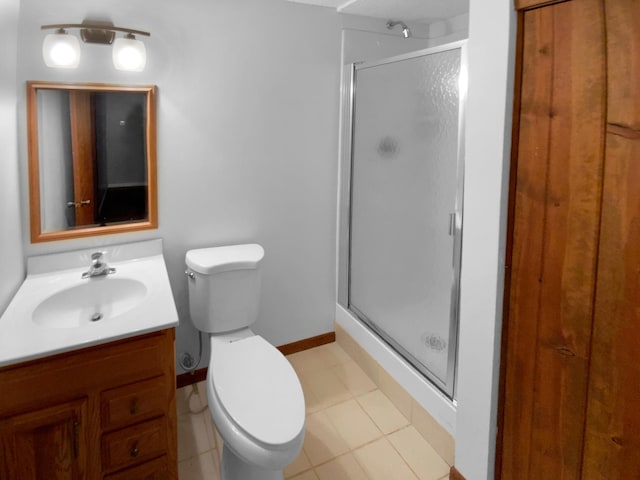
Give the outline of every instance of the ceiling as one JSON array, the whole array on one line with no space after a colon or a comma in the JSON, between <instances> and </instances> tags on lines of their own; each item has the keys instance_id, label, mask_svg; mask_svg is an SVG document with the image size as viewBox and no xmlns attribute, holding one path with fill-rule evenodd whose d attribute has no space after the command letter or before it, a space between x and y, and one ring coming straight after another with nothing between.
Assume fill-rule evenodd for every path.
<instances>
[{"instance_id":1,"label":"ceiling","mask_svg":"<svg viewBox=\"0 0 640 480\"><path fill-rule=\"evenodd\" d=\"M340 13L390 19L397 19L409 22L429 23L467 13L469 8L469 0L288 0L295 2L334 8Z\"/></svg>"}]
</instances>

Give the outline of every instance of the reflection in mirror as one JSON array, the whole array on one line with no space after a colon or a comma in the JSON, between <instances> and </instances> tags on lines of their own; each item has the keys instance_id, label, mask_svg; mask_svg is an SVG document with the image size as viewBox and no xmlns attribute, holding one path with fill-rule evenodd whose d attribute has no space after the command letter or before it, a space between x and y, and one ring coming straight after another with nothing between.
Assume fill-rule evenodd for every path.
<instances>
[{"instance_id":1,"label":"reflection in mirror","mask_svg":"<svg viewBox=\"0 0 640 480\"><path fill-rule=\"evenodd\" d=\"M33 242L117 232L137 230L157 227L156 212L154 87L123 87L114 85L37 83L31 81L28 86L31 208L31 236Z\"/></svg>"}]
</instances>

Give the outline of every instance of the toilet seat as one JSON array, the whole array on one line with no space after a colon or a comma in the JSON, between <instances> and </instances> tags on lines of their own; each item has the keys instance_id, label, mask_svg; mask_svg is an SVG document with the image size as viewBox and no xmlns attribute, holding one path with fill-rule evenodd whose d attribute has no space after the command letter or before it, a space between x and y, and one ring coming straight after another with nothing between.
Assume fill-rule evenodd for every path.
<instances>
[{"instance_id":1,"label":"toilet seat","mask_svg":"<svg viewBox=\"0 0 640 480\"><path fill-rule=\"evenodd\" d=\"M304 428L305 418L304 396L297 375L285 357L274 347L258 335L227 343L217 344L211 360L209 379L222 407L233 423L247 435L262 444L274 447L283 446L297 439Z\"/></svg>"}]
</instances>

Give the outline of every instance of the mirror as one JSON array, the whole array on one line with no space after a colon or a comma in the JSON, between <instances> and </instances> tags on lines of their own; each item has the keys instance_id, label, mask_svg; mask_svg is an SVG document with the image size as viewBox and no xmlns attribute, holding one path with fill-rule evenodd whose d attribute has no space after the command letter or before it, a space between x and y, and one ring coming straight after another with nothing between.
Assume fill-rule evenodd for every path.
<instances>
[{"instance_id":1,"label":"mirror","mask_svg":"<svg viewBox=\"0 0 640 480\"><path fill-rule=\"evenodd\" d=\"M27 82L27 97L31 242L40 242L157 228L155 86L127 86L104 84L37 82Z\"/></svg>"}]
</instances>

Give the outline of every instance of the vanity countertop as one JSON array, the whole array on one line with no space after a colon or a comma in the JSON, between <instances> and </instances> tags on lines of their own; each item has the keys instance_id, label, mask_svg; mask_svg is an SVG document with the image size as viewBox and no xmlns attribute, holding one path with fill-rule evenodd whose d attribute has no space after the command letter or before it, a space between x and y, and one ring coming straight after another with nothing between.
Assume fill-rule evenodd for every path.
<instances>
[{"instance_id":1,"label":"vanity countertop","mask_svg":"<svg viewBox=\"0 0 640 480\"><path fill-rule=\"evenodd\" d=\"M161 239L127 244L104 246L70 252L30 257L27 263L27 277L0 319L0 367L64 352L178 326L178 317L163 256ZM81 278L91 263L91 254L97 251L104 252L104 260L117 270L113 274L91 278Z\"/></svg>"}]
</instances>

